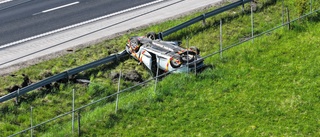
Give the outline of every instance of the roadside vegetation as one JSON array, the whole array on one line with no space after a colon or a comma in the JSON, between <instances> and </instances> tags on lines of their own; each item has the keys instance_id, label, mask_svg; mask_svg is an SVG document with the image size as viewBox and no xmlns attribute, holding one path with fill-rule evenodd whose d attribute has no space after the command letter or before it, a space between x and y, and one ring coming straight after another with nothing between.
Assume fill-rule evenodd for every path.
<instances>
[{"instance_id":1,"label":"roadside vegetation","mask_svg":"<svg viewBox=\"0 0 320 137\"><path fill-rule=\"evenodd\" d=\"M196 76L192 74L171 74L162 79L158 84L155 93L153 82L121 95L118 114L114 112L115 107L114 97L82 110L81 127L82 134L86 136L151 136L155 135L164 136L182 136L186 135L199 136L320 136L320 130L320 93L319 56L320 30L314 28L320 28L320 17L319 13L291 24L290 30L285 27L269 33L254 40L254 44L250 41L223 52L223 59L218 54L204 60L209 67ZM51 87L44 87L21 97L17 106L13 100L0 104L0 130L4 136L18 132L30 126L30 106L33 106L33 121L34 125L68 111L72 109L72 89L76 89L76 108L113 93L117 91L117 75L121 68L125 75L134 73L139 81L150 78L149 71L134 60L130 58L120 63L103 65L81 73L75 77L91 80L91 84L81 84L71 80L67 80L54 83ZM65 56L31 66L0 79L0 95L9 93L4 89L23 82L23 74L33 82L69 69L107 56L112 53L123 50L127 39L133 35L143 35L150 31L159 32L206 12L202 11L198 13L152 26L148 28L130 33L74 52ZM202 57L219 50L219 24L221 17L223 21L223 47L247 39L251 36L250 11L247 4L245 14L238 8L206 20L205 27L200 23L191 26L169 36L166 40L182 40L183 45L194 45L200 48ZM281 14L281 2L276 3L272 0L262 0L257 3L254 16L255 24L254 34L258 34L282 23ZM34 133L38 135L51 136L66 136L71 135L71 116L68 116L35 129ZM308 12L306 8L299 9L295 1L286 1L285 5L290 9L290 17L295 18ZM123 77L121 84L121 89L137 84L135 80ZM314 3L314 7L320 7L319 3Z\"/></svg>"}]
</instances>

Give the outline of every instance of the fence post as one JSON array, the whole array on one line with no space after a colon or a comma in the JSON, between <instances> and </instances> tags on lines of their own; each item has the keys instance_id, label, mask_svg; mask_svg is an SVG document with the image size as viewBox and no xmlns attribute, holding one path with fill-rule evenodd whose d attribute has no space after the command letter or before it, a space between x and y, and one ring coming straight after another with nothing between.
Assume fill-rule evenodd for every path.
<instances>
[{"instance_id":1,"label":"fence post","mask_svg":"<svg viewBox=\"0 0 320 137\"><path fill-rule=\"evenodd\" d=\"M187 36L187 76L189 72L189 66L188 68L189 64L189 38Z\"/></svg>"},{"instance_id":2,"label":"fence post","mask_svg":"<svg viewBox=\"0 0 320 137\"><path fill-rule=\"evenodd\" d=\"M244 8L244 0L242 0L242 11L244 12L245 11Z\"/></svg>"},{"instance_id":3,"label":"fence post","mask_svg":"<svg viewBox=\"0 0 320 137\"><path fill-rule=\"evenodd\" d=\"M120 85L122 73L122 69L120 69L120 71L118 83L117 97L116 100L116 106L115 113L117 113L118 107L119 95L120 89Z\"/></svg>"},{"instance_id":4,"label":"fence post","mask_svg":"<svg viewBox=\"0 0 320 137\"><path fill-rule=\"evenodd\" d=\"M156 73L155 86L154 91L156 94L156 90L158 79L159 68L160 58L159 59L157 55L156 54L157 62L157 69Z\"/></svg>"},{"instance_id":5,"label":"fence post","mask_svg":"<svg viewBox=\"0 0 320 137\"><path fill-rule=\"evenodd\" d=\"M220 58L222 59L223 58L222 53L222 45L223 47L222 42L222 19L220 19Z\"/></svg>"},{"instance_id":6,"label":"fence post","mask_svg":"<svg viewBox=\"0 0 320 137\"><path fill-rule=\"evenodd\" d=\"M282 0L282 25L284 25L284 0Z\"/></svg>"},{"instance_id":7,"label":"fence post","mask_svg":"<svg viewBox=\"0 0 320 137\"><path fill-rule=\"evenodd\" d=\"M290 15L288 7L286 7L287 17L288 26L288 30L290 30Z\"/></svg>"},{"instance_id":8,"label":"fence post","mask_svg":"<svg viewBox=\"0 0 320 137\"><path fill-rule=\"evenodd\" d=\"M197 75L197 63L196 65L197 60L197 56L195 56L194 63L195 75L196 77Z\"/></svg>"},{"instance_id":9,"label":"fence post","mask_svg":"<svg viewBox=\"0 0 320 137\"><path fill-rule=\"evenodd\" d=\"M30 132L31 130L31 137L33 137L33 107L31 105L30 110L31 111L30 116L31 128Z\"/></svg>"},{"instance_id":10,"label":"fence post","mask_svg":"<svg viewBox=\"0 0 320 137\"><path fill-rule=\"evenodd\" d=\"M73 88L73 92L71 93L73 93L72 106L72 135L74 132L74 110L75 106L74 108L75 100L75 91Z\"/></svg>"},{"instance_id":11,"label":"fence post","mask_svg":"<svg viewBox=\"0 0 320 137\"><path fill-rule=\"evenodd\" d=\"M254 27L253 14L253 3L252 1L250 5L251 7L251 20L252 34L252 44L254 41Z\"/></svg>"},{"instance_id":12,"label":"fence post","mask_svg":"<svg viewBox=\"0 0 320 137\"><path fill-rule=\"evenodd\" d=\"M81 132L80 129L81 126L80 123L81 125L80 121L81 117L80 113L80 109L78 112L78 135L81 136Z\"/></svg>"},{"instance_id":13,"label":"fence post","mask_svg":"<svg viewBox=\"0 0 320 137\"><path fill-rule=\"evenodd\" d=\"M310 14L312 11L312 0L310 0Z\"/></svg>"}]
</instances>

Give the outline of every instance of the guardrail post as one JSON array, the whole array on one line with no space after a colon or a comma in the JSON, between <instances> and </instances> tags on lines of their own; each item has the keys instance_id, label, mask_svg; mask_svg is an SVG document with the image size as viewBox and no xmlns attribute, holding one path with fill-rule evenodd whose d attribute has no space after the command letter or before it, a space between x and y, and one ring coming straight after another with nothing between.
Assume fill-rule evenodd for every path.
<instances>
[{"instance_id":1,"label":"guardrail post","mask_svg":"<svg viewBox=\"0 0 320 137\"><path fill-rule=\"evenodd\" d=\"M75 97L75 91L73 88L73 92L71 93L73 93L72 106L72 135L74 132L74 111Z\"/></svg>"},{"instance_id":2,"label":"guardrail post","mask_svg":"<svg viewBox=\"0 0 320 137\"><path fill-rule=\"evenodd\" d=\"M30 110L31 111L30 116L31 128L30 133L31 131L31 137L33 137L33 113L32 115L33 111L33 107L31 105Z\"/></svg>"},{"instance_id":3,"label":"guardrail post","mask_svg":"<svg viewBox=\"0 0 320 137\"><path fill-rule=\"evenodd\" d=\"M18 88L16 99L15 103L16 101L16 105L18 105L19 101L18 102L20 92L20 88Z\"/></svg>"},{"instance_id":4,"label":"guardrail post","mask_svg":"<svg viewBox=\"0 0 320 137\"><path fill-rule=\"evenodd\" d=\"M222 55L222 45L223 47L222 42L222 19L220 19L220 51L219 49L220 53L220 58L222 59L223 58Z\"/></svg>"},{"instance_id":5,"label":"guardrail post","mask_svg":"<svg viewBox=\"0 0 320 137\"><path fill-rule=\"evenodd\" d=\"M116 63L118 63L120 59L119 60L118 54L115 54L116 59Z\"/></svg>"},{"instance_id":6,"label":"guardrail post","mask_svg":"<svg viewBox=\"0 0 320 137\"><path fill-rule=\"evenodd\" d=\"M251 20L252 34L252 44L254 41L254 27L253 14L253 3L252 1L250 5L251 7Z\"/></svg>"},{"instance_id":7,"label":"guardrail post","mask_svg":"<svg viewBox=\"0 0 320 137\"><path fill-rule=\"evenodd\" d=\"M117 97L116 100L116 107L115 112L117 115L118 106L119 96L120 90L120 86L122 71L122 69L120 69L120 71L118 83Z\"/></svg>"},{"instance_id":8,"label":"guardrail post","mask_svg":"<svg viewBox=\"0 0 320 137\"><path fill-rule=\"evenodd\" d=\"M158 35L158 39L163 40L163 33L161 31Z\"/></svg>"},{"instance_id":9,"label":"guardrail post","mask_svg":"<svg viewBox=\"0 0 320 137\"><path fill-rule=\"evenodd\" d=\"M66 77L69 83L69 71L67 69L66 73Z\"/></svg>"},{"instance_id":10,"label":"guardrail post","mask_svg":"<svg viewBox=\"0 0 320 137\"><path fill-rule=\"evenodd\" d=\"M203 18L202 22L203 26L206 26L206 19L205 21L206 17L205 19L206 15L204 14L202 14Z\"/></svg>"}]
</instances>

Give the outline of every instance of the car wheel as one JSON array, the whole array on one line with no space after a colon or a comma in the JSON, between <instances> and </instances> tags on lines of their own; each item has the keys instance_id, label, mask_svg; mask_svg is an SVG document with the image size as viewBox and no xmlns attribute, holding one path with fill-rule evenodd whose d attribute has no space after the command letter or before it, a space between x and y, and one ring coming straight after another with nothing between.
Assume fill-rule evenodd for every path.
<instances>
[{"instance_id":1,"label":"car wheel","mask_svg":"<svg viewBox=\"0 0 320 137\"><path fill-rule=\"evenodd\" d=\"M138 52L141 44L139 40L136 38L134 37L130 39L130 46L132 51L137 52Z\"/></svg>"},{"instance_id":2,"label":"car wheel","mask_svg":"<svg viewBox=\"0 0 320 137\"><path fill-rule=\"evenodd\" d=\"M152 40L158 39L157 38L157 36L155 32L151 32L147 33L146 37Z\"/></svg>"},{"instance_id":3,"label":"car wheel","mask_svg":"<svg viewBox=\"0 0 320 137\"><path fill-rule=\"evenodd\" d=\"M194 52L198 55L200 54L200 50L196 47L193 46L189 48L190 50Z\"/></svg>"},{"instance_id":4,"label":"car wheel","mask_svg":"<svg viewBox=\"0 0 320 137\"><path fill-rule=\"evenodd\" d=\"M190 62L194 61L196 53L197 52L190 51L186 51L182 53L181 56L181 60L184 62Z\"/></svg>"},{"instance_id":5,"label":"car wheel","mask_svg":"<svg viewBox=\"0 0 320 137\"><path fill-rule=\"evenodd\" d=\"M174 58L170 60L170 64L172 67L173 68L177 68L181 66L181 60L179 57L178 59Z\"/></svg>"}]
</instances>

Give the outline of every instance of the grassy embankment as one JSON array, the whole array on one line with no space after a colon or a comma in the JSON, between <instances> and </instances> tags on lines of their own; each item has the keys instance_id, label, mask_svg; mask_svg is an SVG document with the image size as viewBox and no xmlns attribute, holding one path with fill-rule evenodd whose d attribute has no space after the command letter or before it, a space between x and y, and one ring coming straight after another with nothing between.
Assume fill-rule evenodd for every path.
<instances>
[{"instance_id":1,"label":"grassy embankment","mask_svg":"<svg viewBox=\"0 0 320 137\"><path fill-rule=\"evenodd\" d=\"M217 135L221 136L228 135L248 135L257 136L286 135L290 136L299 135L315 136L319 134L319 92L319 56L319 29L312 28L319 28L319 17L294 24L292 31L282 30L276 31L255 40L254 45L249 42L223 53L224 59L220 60L218 56L206 59L206 64L216 66L206 70L197 76L182 74L168 76L159 83L157 92L153 93L153 86L143 88L139 91L120 96L120 110L118 114L114 115L114 103L87 109L82 115L82 132L87 136L100 135L167 135L178 136L183 134L192 135ZM37 95L40 91L35 92L25 97L41 97L37 99L32 98L23 101L18 107L9 102L1 105L2 114L0 123L5 135L13 133L29 126L29 105L35 106L35 124L71 109L71 89L75 88L77 92L77 107L89 102L88 100L98 98L116 91L115 84L109 77L111 70L103 71L110 66L117 69L121 66L129 68L136 67L146 80L148 76L141 66L136 66L136 61L130 60L118 65L105 65L87 72L81 75L88 77L95 83L88 87L78 84L60 84L58 88L46 94ZM123 44L127 36L103 43L98 46L75 52L77 54L46 62L18 72L15 74L27 74L35 79L46 73L53 67L56 73L70 67L78 65L79 61L70 61L70 58L81 57L85 59L85 55L96 56L95 59L108 55L108 50L97 50L102 48ZM218 17L208 20L207 28L198 24L172 35L167 39L182 39L186 36L190 37L190 45L197 45L204 52L200 54L205 55L218 49L219 31L217 23ZM224 14L219 17L230 17L224 26L224 45L228 45L250 36L250 17L234 14L233 11L239 12L240 8ZM255 33L259 33L281 22L279 14L274 13L279 10L280 3L263 9L255 14L256 25ZM67 124L61 120L58 124L52 127L47 126L36 129L36 133L49 128L52 132L47 133L48 136L70 134L70 123ZM177 24L186 18L173 21L135 33L143 34L150 30L162 30L173 24ZM4 77L5 81L13 81L6 86L16 82L14 78ZM130 82L123 82L122 89L133 84ZM47 71L40 70L47 67ZM99 51L99 54L92 54Z\"/></svg>"}]
</instances>

